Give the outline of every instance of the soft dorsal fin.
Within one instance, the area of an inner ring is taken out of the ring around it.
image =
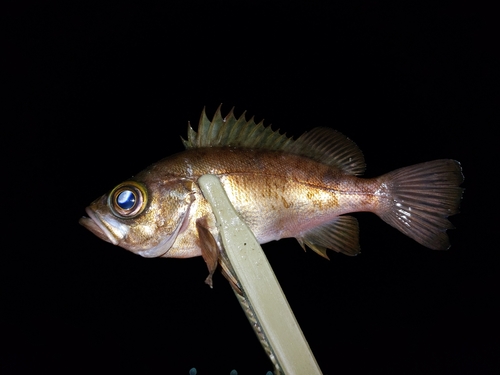
[[[298,155],[304,156],[339,169],[350,175],[361,175],[365,169],[364,157],[355,143],[340,133],[329,128],[319,127],[305,133],[296,140],[279,133],[279,129],[274,132],[270,126],[264,126],[263,121],[255,124],[254,117],[247,121],[244,112],[240,117],[236,118],[232,109],[226,117],[222,117],[220,105],[212,120],[208,119],[204,108],[201,115],[198,127],[198,131],[194,131],[188,122],[188,140],[181,139],[187,149],[206,147],[222,147],[226,146],[248,148],[254,148],[283,151]]]
[[[336,167],[348,174],[355,175],[362,175],[366,167],[363,154],[355,143],[341,133],[332,129],[323,127],[317,127],[303,134],[289,147],[287,151],[295,154],[299,154],[308,157],[324,164]]]

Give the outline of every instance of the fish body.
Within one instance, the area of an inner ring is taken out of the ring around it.
[[[234,208],[252,231],[260,244],[291,236],[327,259],[327,249],[351,255],[359,253],[358,221],[347,213],[364,211],[375,213],[385,221],[425,246],[434,249],[448,249],[449,241],[446,230],[453,227],[446,217],[457,213],[462,194],[461,184],[463,177],[459,162],[449,159],[433,161],[399,169],[376,178],[367,179],[359,177],[364,171],[365,164],[362,153],[353,142],[341,134],[329,128],[315,128],[295,140],[245,118],[244,114],[237,119],[231,111],[224,119],[219,108],[211,121],[203,111],[197,133],[188,125],[188,140],[183,140],[187,150],[161,160],[96,200],[86,210],[89,216],[81,219],[81,224],[103,239],[145,257],[163,257],[184,258],[198,256],[204,257],[212,274],[215,264],[208,254],[220,251],[221,243],[212,208],[204,197],[197,183],[200,176],[210,174],[218,176]]]

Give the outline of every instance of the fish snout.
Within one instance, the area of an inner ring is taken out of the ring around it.
[[[103,240],[111,243],[117,246],[123,237],[122,235],[121,238],[117,238],[113,225],[109,221],[105,221],[100,214],[94,211],[91,207],[87,207],[86,210],[88,217],[82,217],[79,221],[79,223],[98,237]]]

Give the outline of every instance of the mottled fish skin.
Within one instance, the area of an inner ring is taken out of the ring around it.
[[[213,251],[214,245],[200,241],[200,230],[213,236],[216,245],[220,248],[220,241],[211,207],[205,199],[197,183],[198,178],[206,173],[218,176],[229,198],[237,211],[248,225],[260,243],[294,236],[302,246],[306,245],[326,258],[326,248],[353,256],[359,252],[357,219],[344,214],[362,211],[375,213],[388,223],[425,246],[434,249],[448,249],[449,242],[446,230],[453,227],[446,217],[457,213],[463,190],[459,186],[463,180],[460,164],[451,159],[438,160],[400,169],[372,179],[359,178],[365,167],[362,154],[355,144],[343,135],[329,128],[316,128],[294,140],[241,116],[237,119],[232,111],[223,119],[219,108],[211,122],[203,111],[197,133],[189,125],[185,151],[159,161],[95,201],[86,209],[89,216],[81,219],[81,224],[103,239],[146,257],[164,257],[183,258],[203,255],[212,274],[215,266],[207,253]]]
[[[348,212],[365,211],[377,204],[377,200],[373,195],[362,193],[366,191],[375,191],[380,184],[373,180],[364,180],[351,176],[343,175],[340,171],[303,157],[278,151],[228,148],[206,148],[189,150],[171,157],[166,164],[160,163],[138,175],[137,178],[150,183],[148,176],[171,174],[178,174],[179,178],[188,178],[196,181],[202,174],[214,174],[218,176],[229,198],[238,212],[250,228],[260,243],[296,236]],[[196,187],[195,197],[198,206],[193,207],[193,218],[206,216],[210,217],[209,222],[213,224],[211,208]],[[188,233],[190,246],[185,243],[178,247],[174,243],[173,255],[189,247],[197,247]],[[190,165],[191,175],[185,176],[186,165]]]

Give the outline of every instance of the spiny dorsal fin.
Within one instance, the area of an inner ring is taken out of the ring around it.
[[[296,140],[279,133],[279,129],[274,132],[270,126],[265,127],[262,121],[256,124],[253,117],[247,122],[245,112],[237,119],[232,108],[226,117],[222,117],[220,105],[212,120],[208,119],[204,108],[201,115],[197,133],[188,122],[188,140],[181,139],[187,149],[206,147],[221,147],[225,146],[274,150],[279,150],[307,157],[317,161],[337,168],[349,174],[358,175],[364,173],[365,165],[363,156],[356,144],[340,133],[328,128],[315,128],[305,133]]]
[[[245,117],[246,111],[238,119],[234,115],[234,107],[224,119],[221,114],[221,106],[219,106],[211,122],[206,115],[205,108],[203,109],[197,132],[193,130],[190,124],[188,124],[188,139],[182,141],[187,149],[205,147],[221,147],[226,146],[250,148],[257,148],[277,150],[284,150],[288,144],[292,143],[293,139],[284,134],[280,134],[279,130],[273,131],[270,126],[264,127],[263,122],[255,123],[253,116],[248,122]]]

